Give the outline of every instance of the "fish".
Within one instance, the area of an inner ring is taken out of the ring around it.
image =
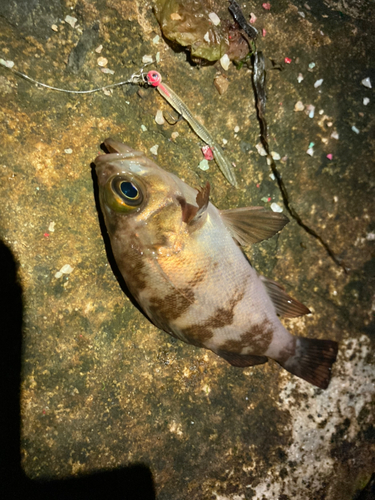
[[[210,350],[235,367],[246,367],[264,364],[271,358],[291,373],[322,389],[327,389],[338,350],[338,342],[292,335],[281,323],[279,316],[290,318],[310,313],[306,306],[288,295],[281,285],[258,274],[245,255],[241,247],[268,239],[280,231],[289,220],[286,216],[261,207],[244,207],[221,211],[210,202],[210,184],[196,190],[148,158],[143,153],[112,139],[106,139],[103,144],[106,151],[94,160],[98,186],[100,204],[116,264],[131,294],[147,318],[159,329],[187,343]]]

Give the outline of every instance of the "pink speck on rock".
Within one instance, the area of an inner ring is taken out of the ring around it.
[[[334,159],[333,158],[333,156],[330,152],[330,154],[327,154],[327,158],[330,160]]]
[[[265,29],[262,29],[262,36],[265,37],[267,32],[266,31]]]
[[[286,64],[290,64],[292,61],[292,59],[288,57],[285,57],[284,61]]]
[[[212,160],[213,160],[213,153],[210,147],[211,146],[206,145],[201,148],[205,159],[209,161]]]
[[[271,5],[268,1],[267,3],[263,3],[262,6],[265,10],[269,10],[271,9]]]

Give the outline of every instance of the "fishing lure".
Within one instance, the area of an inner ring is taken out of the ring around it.
[[[215,141],[205,127],[195,118],[190,110],[181,99],[167,84],[163,83],[161,75],[156,71],[149,71],[146,77],[146,81],[152,86],[156,87],[159,92],[167,101],[189,124],[193,130],[212,150],[215,160],[224,176],[234,187],[238,186],[233,167],[231,163],[225,155],[223,150],[219,144]]]
[[[174,91],[164,83],[161,83],[161,74],[155,71],[149,71],[146,77],[144,73],[144,67],[152,63],[148,63],[137,72],[133,73],[128,80],[88,90],[70,90],[51,86],[38,81],[14,69],[12,61],[6,61],[0,58],[0,65],[9,69],[19,76],[40,86],[53,90],[66,93],[81,94],[93,93],[102,90],[113,88],[127,84],[138,84],[147,83],[157,88],[159,92],[169,103],[189,124],[193,130],[211,149],[215,159],[220,169],[225,177],[234,187],[238,186],[233,167],[225,155],[223,150],[217,142],[212,137],[204,126],[196,120],[189,109]]]

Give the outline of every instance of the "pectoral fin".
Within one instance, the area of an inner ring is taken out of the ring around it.
[[[235,240],[236,240],[243,246],[255,243],[270,238],[282,229],[290,220],[284,214],[273,212],[262,207],[245,207],[241,208],[220,211],[223,221]]]
[[[290,318],[301,316],[307,314],[311,312],[308,308],[298,301],[289,296],[281,285],[263,276],[259,276],[259,277],[265,286],[268,295],[272,301],[276,309],[276,313],[283,317]]]

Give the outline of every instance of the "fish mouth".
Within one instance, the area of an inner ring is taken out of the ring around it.
[[[103,163],[107,163],[113,160],[117,160],[126,158],[130,156],[136,152],[135,150],[124,144],[118,142],[110,138],[108,138],[102,143],[101,148],[108,152],[97,156],[94,162],[97,167],[102,165]]]
[[[108,138],[104,140],[103,145],[108,152],[111,153],[115,153],[127,155],[128,155],[133,153],[137,151],[131,148],[131,147],[117,141],[111,138]]]

